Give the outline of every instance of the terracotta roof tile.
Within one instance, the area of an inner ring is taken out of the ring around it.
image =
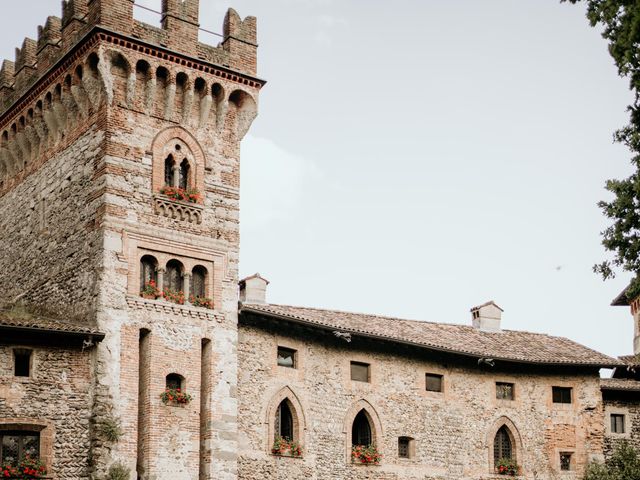
[[[490,358],[513,362],[602,367],[610,367],[622,365],[620,361],[605,355],[565,338],[521,331],[504,330],[495,333],[483,332],[471,326],[437,323],[338,311],[270,304],[243,304],[240,310],[266,315],[280,317],[322,328],[334,329],[342,331],[420,346],[430,349],[450,352],[477,357]]]
[[[640,354],[639,356],[635,355],[628,355],[624,356],[620,356],[617,358],[625,364],[625,365],[634,366],[640,366]]]
[[[634,391],[640,391],[640,381],[629,379],[625,379],[603,378],[601,381],[601,390],[611,390]]]
[[[94,335],[104,337],[104,334],[99,331],[95,325],[77,323],[68,320],[47,318],[38,315],[22,314],[13,314],[7,311],[0,310],[0,327],[6,327],[20,329],[26,329],[46,331],[53,331],[62,333],[81,334]]]

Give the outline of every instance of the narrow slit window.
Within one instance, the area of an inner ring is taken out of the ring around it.
[[[355,381],[364,382],[370,382],[370,365],[366,363],[356,362],[351,362],[351,380]]]
[[[560,453],[560,469],[563,471],[569,471],[572,469],[571,466],[572,454],[570,453]]]
[[[625,415],[621,414],[611,414],[611,432],[621,434],[625,433]]]
[[[408,459],[412,457],[412,453],[411,450],[413,439],[409,437],[398,437],[398,457]]]
[[[17,377],[31,377],[31,361],[32,351],[27,349],[14,349],[14,375]]]
[[[514,383],[496,382],[496,398],[502,400],[514,400]]]
[[[426,373],[426,390],[433,392],[443,392],[443,375],[438,374]]]
[[[290,368],[296,368],[296,350],[291,349],[284,347],[278,347],[277,358],[277,362],[279,366]]]
[[[572,403],[572,388],[568,387],[552,387],[553,403],[570,404]]]

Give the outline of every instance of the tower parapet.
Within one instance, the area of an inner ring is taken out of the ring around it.
[[[26,37],[21,48],[16,49],[15,68],[11,79],[9,66],[3,70],[2,84],[0,88],[0,116],[4,114],[39,80],[52,68],[75,48],[88,33],[95,29],[109,32],[126,38],[183,54],[198,60],[216,64],[250,75],[255,75],[257,66],[256,23],[255,16],[243,19],[231,8],[225,17],[223,41],[215,47],[198,41],[199,25],[199,0],[162,0],[162,29],[133,19],[134,0],[62,0],[62,18],[53,16],[48,18],[44,26],[38,27],[38,41]]]

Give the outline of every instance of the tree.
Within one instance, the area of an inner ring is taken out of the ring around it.
[[[631,89],[634,93],[634,102],[628,108],[630,115],[629,123],[614,134],[614,139],[628,147],[632,153],[632,163],[636,171],[626,179],[618,180],[607,180],[605,188],[616,197],[611,201],[600,201],[598,204],[606,217],[612,220],[612,224],[602,232],[602,243],[605,249],[613,253],[613,259],[594,265],[594,271],[606,279],[615,277],[616,270],[629,271],[633,276],[630,285],[626,292],[627,298],[634,299],[640,295],[640,48],[640,3],[636,0],[584,0],[587,4],[587,17],[592,26],[601,25],[604,29],[602,35],[609,43],[609,51],[615,62],[620,76],[629,79]],[[582,0],[560,0],[564,2],[577,3]]]
[[[635,449],[624,440],[615,449],[611,457],[607,460],[606,464],[591,463],[588,467],[583,480],[640,480],[640,457]]]

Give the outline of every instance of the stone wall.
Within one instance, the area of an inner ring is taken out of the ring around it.
[[[91,376],[92,350],[67,349],[44,347],[32,347],[32,377],[14,377],[13,364],[13,347],[0,346],[0,427],[13,429],[26,428],[40,431],[41,447],[41,457],[54,479],[89,479],[89,470],[90,424],[93,392]]]
[[[638,392],[626,391],[603,391],[604,415],[605,428],[604,447],[605,457],[609,458],[618,445],[623,442],[628,442],[640,453],[640,395]],[[621,434],[611,432],[610,422],[611,422],[610,416],[612,413],[625,415],[625,432]]]
[[[589,460],[602,457],[602,407],[597,372],[555,372],[545,369],[504,368],[480,369],[475,362],[462,363],[458,360],[417,351],[354,340],[350,343],[308,330],[275,326],[267,319],[246,320],[241,317],[239,336],[239,397],[240,445],[239,478],[244,480],[280,478],[349,479],[475,479],[492,477],[493,439],[500,425],[506,424],[513,433],[517,460],[526,479],[577,478]],[[290,398],[301,426],[299,434],[304,453],[302,459],[271,455],[275,409],[282,398]],[[371,415],[378,447],[384,456],[380,466],[353,465],[350,458],[351,421],[362,407]],[[371,364],[371,383],[355,382],[350,379],[350,361],[365,362]],[[298,369],[277,366],[276,355],[278,345],[297,350]],[[573,387],[574,403],[568,405],[552,404],[551,386]],[[514,401],[496,400],[495,381],[513,382],[516,392]],[[411,459],[399,458],[397,444],[400,435],[414,438],[415,457]],[[440,393],[425,391],[426,372],[444,374],[444,391]],[[560,472],[559,457],[560,452],[572,452],[572,472]]]

